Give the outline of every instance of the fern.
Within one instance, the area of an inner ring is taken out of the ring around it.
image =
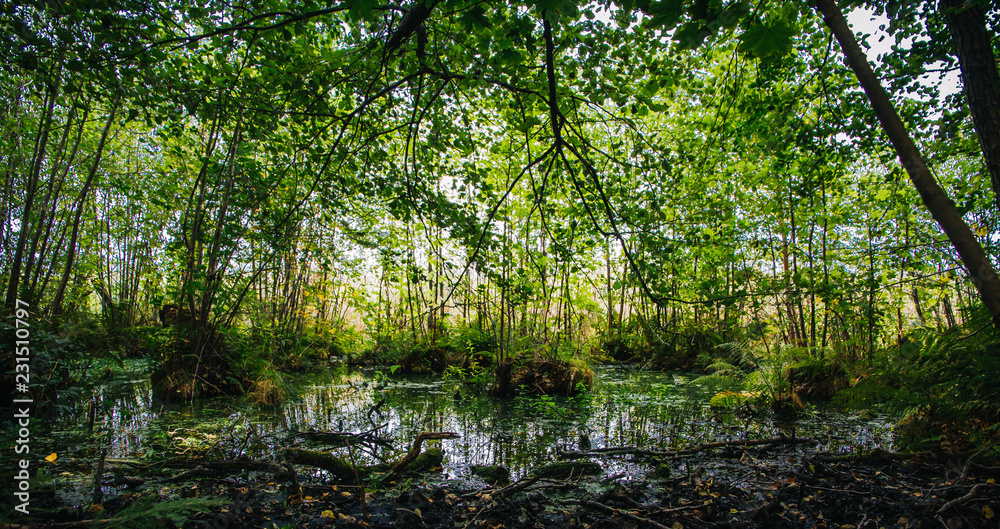
[[[748,342],[743,341],[739,342],[729,342],[718,345],[718,349],[725,360],[732,364],[749,367],[755,366],[758,360],[758,356],[751,345]]]
[[[741,392],[729,391],[722,391],[713,396],[709,402],[709,406],[717,407],[734,408],[746,403],[755,401],[762,396],[759,392],[745,391]]]
[[[738,367],[720,360],[716,360],[706,368],[712,372],[699,377],[693,380],[692,383],[698,385],[731,384],[735,382],[739,382],[745,375],[743,371]]]
[[[222,500],[213,498],[190,498],[171,500],[161,500],[152,496],[138,500],[122,511],[108,522],[108,528],[141,529],[151,527],[162,527],[161,519],[165,518],[170,519],[177,527],[181,526],[193,515],[201,513],[210,513],[212,508],[224,506],[229,503]]]

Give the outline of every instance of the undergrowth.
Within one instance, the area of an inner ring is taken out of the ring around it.
[[[966,325],[943,330],[926,328],[915,329],[897,346],[886,349],[852,387],[837,395],[834,402],[852,408],[873,408],[902,417],[897,427],[897,441],[902,449],[923,450],[939,450],[947,453],[979,451],[993,459],[1000,457],[1000,386],[996,377],[1000,370],[1000,338],[984,311],[969,315]]]
[[[143,497],[112,517],[105,519],[104,527],[130,529],[136,529],[152,527],[181,527],[194,515],[202,513],[210,513],[213,508],[224,506],[228,503],[219,499],[197,497],[169,500],[163,500],[153,497]]]

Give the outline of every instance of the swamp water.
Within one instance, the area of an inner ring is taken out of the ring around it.
[[[593,448],[632,447],[653,450],[673,450],[713,441],[770,438],[781,433],[817,439],[821,451],[854,452],[879,448],[892,450],[892,424],[889,418],[841,414],[818,405],[792,417],[774,417],[767,413],[747,416],[707,406],[714,389],[691,383],[692,375],[643,371],[628,367],[599,366],[596,370],[594,388],[590,393],[574,398],[559,397],[494,399],[468,384],[435,376],[389,376],[385,372],[336,369],[330,373],[298,379],[297,394],[280,407],[252,407],[233,399],[213,399],[190,404],[169,404],[153,401],[148,380],[119,379],[97,389],[95,431],[109,458],[127,459],[176,457],[209,449],[219,458],[272,458],[288,446],[300,446],[294,434],[311,430],[357,432],[376,430],[379,437],[390,440],[394,449],[373,450],[336,448],[333,453],[367,464],[378,458],[397,459],[420,431],[458,432],[462,438],[441,441],[445,455],[442,472],[426,476],[432,480],[445,480],[477,486],[482,484],[471,472],[472,465],[502,465],[510,469],[512,479],[521,478],[533,468],[558,460],[559,452],[579,450],[582,435],[588,438]],[[82,410],[53,425],[52,438],[61,457],[93,458],[97,449],[89,434],[79,429],[87,413]],[[605,475],[622,474],[640,480],[648,468],[619,459],[601,459]]]

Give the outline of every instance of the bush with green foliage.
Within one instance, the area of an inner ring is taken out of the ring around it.
[[[757,408],[788,409],[801,410],[804,406],[803,397],[819,397],[828,398],[847,385],[847,374],[836,355],[830,354],[819,355],[810,348],[782,346],[770,351],[763,351],[743,342],[729,342],[719,346],[712,362],[707,368],[711,373],[695,380],[699,383],[722,382],[729,387],[713,396],[710,401],[711,406],[732,407],[747,405]]]
[[[903,449],[940,449],[946,451],[969,451],[981,449],[994,457],[1000,456],[1000,386],[995,379],[1000,369],[1000,338],[984,311],[969,316],[966,325],[945,329],[920,328],[913,331],[898,345],[883,349],[857,383],[837,396],[835,402],[845,406],[864,409],[875,408],[901,417],[897,430],[897,441]]]

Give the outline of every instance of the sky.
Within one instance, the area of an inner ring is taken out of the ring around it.
[[[880,28],[888,25],[889,21],[885,16],[874,16],[871,10],[856,8],[847,14],[847,20],[856,34],[872,34],[867,42],[871,47],[866,50],[868,59],[877,65],[881,64],[877,56],[890,51],[896,40]],[[960,75],[957,70],[943,74],[944,79],[941,85],[941,95],[949,95],[961,90]],[[927,74],[927,83],[936,82],[941,74]],[[908,48],[908,43],[904,42],[903,46]],[[862,48],[866,47],[863,41]]]

